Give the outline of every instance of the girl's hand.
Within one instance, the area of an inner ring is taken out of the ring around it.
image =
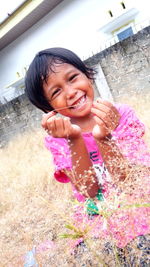
[[[42,126],[48,133],[54,137],[59,138],[75,138],[81,135],[81,130],[79,126],[72,124],[71,123],[69,118],[65,117],[66,118],[60,117],[56,117],[56,113],[53,111],[43,115],[42,122]]]
[[[94,118],[97,124],[93,129],[92,133],[95,138],[98,139],[102,139],[109,135],[115,128],[119,125],[120,115],[116,108],[109,102],[98,98],[97,100],[93,102],[93,106],[91,110],[91,111],[94,115]]]

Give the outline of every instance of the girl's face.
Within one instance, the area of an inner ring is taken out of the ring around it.
[[[94,98],[94,92],[92,82],[86,75],[72,65],[65,63],[61,63],[63,64],[58,64],[54,66],[54,72],[50,73],[48,78],[46,83],[45,81],[43,84],[44,93],[49,102],[52,107],[62,115],[74,118],[77,117],[82,117],[88,115],[90,112]]]

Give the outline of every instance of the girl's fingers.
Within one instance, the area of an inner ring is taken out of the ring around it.
[[[55,127],[56,131],[64,131],[64,127],[63,120],[61,117],[57,117],[56,119],[55,117]]]
[[[54,117],[49,118],[46,122],[46,130],[48,130],[48,133],[53,134],[51,133],[55,132],[56,128],[55,121],[56,118]]]
[[[110,130],[114,130],[117,127],[119,123],[120,115],[117,109],[110,103],[106,101],[104,101],[98,100],[93,103],[93,108],[92,106],[91,112],[101,119],[104,123],[106,127],[112,129]]]
[[[119,121],[117,117],[115,119],[115,115],[113,113],[110,115],[106,113],[103,111],[93,108],[91,110],[95,116],[94,118],[96,117],[103,121],[103,123],[105,126],[107,128],[111,130],[114,130],[118,125]]]
[[[54,118],[49,118],[47,121],[47,126],[49,133],[55,137],[61,137],[63,132],[64,132],[64,128],[63,119],[60,117],[52,117]]]
[[[56,116],[49,118],[47,121],[47,127],[49,134],[50,134],[54,137],[64,137],[69,135],[71,127],[71,124],[69,118],[55,117]]]
[[[101,131],[101,132],[103,135],[104,136],[108,135],[111,131],[112,130],[108,127],[106,125],[103,120],[96,116],[94,116],[94,118],[98,126],[100,127]]]
[[[108,114],[104,111],[94,108],[91,109],[91,110],[93,114],[97,117],[101,119],[106,126],[106,127],[110,127],[111,123],[112,125],[112,120],[111,119],[109,115],[108,117]]]
[[[66,135],[66,137],[69,133],[71,128],[71,124],[70,119],[66,117],[66,119],[65,117],[63,121],[64,125],[64,135]]]
[[[97,100],[92,103],[95,104],[101,104],[101,107],[103,107],[108,111],[112,112],[118,117],[119,116],[120,118],[120,115],[118,111],[114,105],[112,103],[105,100],[103,100],[99,98]]]
[[[45,130],[47,125],[47,120],[52,117],[56,115],[56,112],[55,111],[51,111],[51,112],[44,114],[43,114],[42,118],[41,125]]]

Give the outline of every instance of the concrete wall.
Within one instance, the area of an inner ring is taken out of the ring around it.
[[[25,95],[22,95],[15,99],[14,99],[6,104],[0,106],[0,147],[3,147],[7,142],[13,138],[18,134],[20,134],[26,131],[31,129],[31,130],[36,127],[40,127],[42,112],[33,106],[29,101]]]
[[[120,98],[120,96],[124,95],[139,94],[144,94],[150,92],[150,27],[147,27],[135,35],[130,37],[125,40],[114,45],[100,53],[85,61],[91,65],[96,65],[99,63],[101,66],[110,89],[112,94],[116,100]]]
[[[105,86],[108,84],[110,90],[115,100],[118,100],[119,97],[127,94],[129,96],[136,93],[145,94],[150,91],[150,27],[143,30],[137,34],[101,52],[86,60],[86,64],[93,66],[96,65],[97,67],[100,63],[106,79],[107,84]],[[39,126],[41,120],[42,112],[40,111],[31,104],[29,102],[24,95],[22,95],[8,103],[0,106],[0,141],[1,145],[6,144],[8,140],[15,136],[18,133],[23,132],[28,129]],[[97,83],[98,86],[103,86],[103,83]],[[101,93],[103,88],[98,88],[101,95]]]

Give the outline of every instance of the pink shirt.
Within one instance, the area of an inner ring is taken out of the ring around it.
[[[115,105],[121,116],[119,126],[113,131],[112,135],[120,149],[122,153],[130,162],[150,166],[150,154],[146,145],[142,138],[145,132],[145,127],[143,123],[137,118],[133,109],[126,105],[120,104]],[[117,245],[121,247],[125,246],[131,239],[138,235],[146,234],[150,231],[150,227],[147,223],[149,216],[141,218],[140,224],[138,223],[141,212],[140,207],[138,210],[138,216],[135,212],[135,216],[130,216],[125,212],[124,216],[119,217],[113,220],[113,215],[110,220],[113,236],[115,236],[117,240]],[[45,144],[47,148],[52,153],[55,167],[55,171],[54,176],[57,181],[64,183],[70,182],[70,179],[60,170],[67,169],[71,169],[72,167],[71,156],[69,146],[67,140],[63,138],[54,138],[51,136],[47,136],[45,139]],[[92,162],[101,185],[105,186],[110,178],[108,173],[104,165],[104,163],[94,138],[93,139],[92,133],[83,133],[83,137]],[[121,220],[125,221],[126,216],[134,221],[135,228],[133,233],[132,228],[133,228],[131,222],[127,223],[126,228],[123,224],[119,224]],[[74,195],[79,201],[84,202],[86,198],[78,192],[73,186]],[[143,215],[149,213],[150,208],[143,208],[142,211]],[[124,230],[125,231],[124,238],[120,237]],[[118,224],[119,228],[122,225],[121,231],[118,231]],[[127,228],[129,233],[130,234],[126,234]]]
[[[113,131],[112,135],[122,152],[124,156],[130,160],[130,162],[135,163],[143,164],[150,167],[150,154],[144,141],[142,138],[145,132],[145,127],[143,123],[137,118],[133,109],[126,105],[120,104],[115,105],[121,116],[119,126]],[[63,169],[71,169],[72,167],[71,156],[69,146],[67,140],[64,138],[55,138],[51,136],[47,136],[45,139],[45,144],[48,150],[50,150],[52,154],[55,167],[55,171],[54,176],[57,181],[64,183],[70,182],[69,178],[60,171]],[[105,168],[102,157],[99,151],[96,143],[94,137],[93,139],[92,133],[82,133],[91,160],[94,166],[96,167],[95,170],[99,168],[99,174],[102,176],[101,183],[103,183],[104,176],[108,176],[107,171]],[[76,197],[79,201],[84,201],[84,197],[80,193],[76,192],[75,188],[73,187],[74,192]]]

